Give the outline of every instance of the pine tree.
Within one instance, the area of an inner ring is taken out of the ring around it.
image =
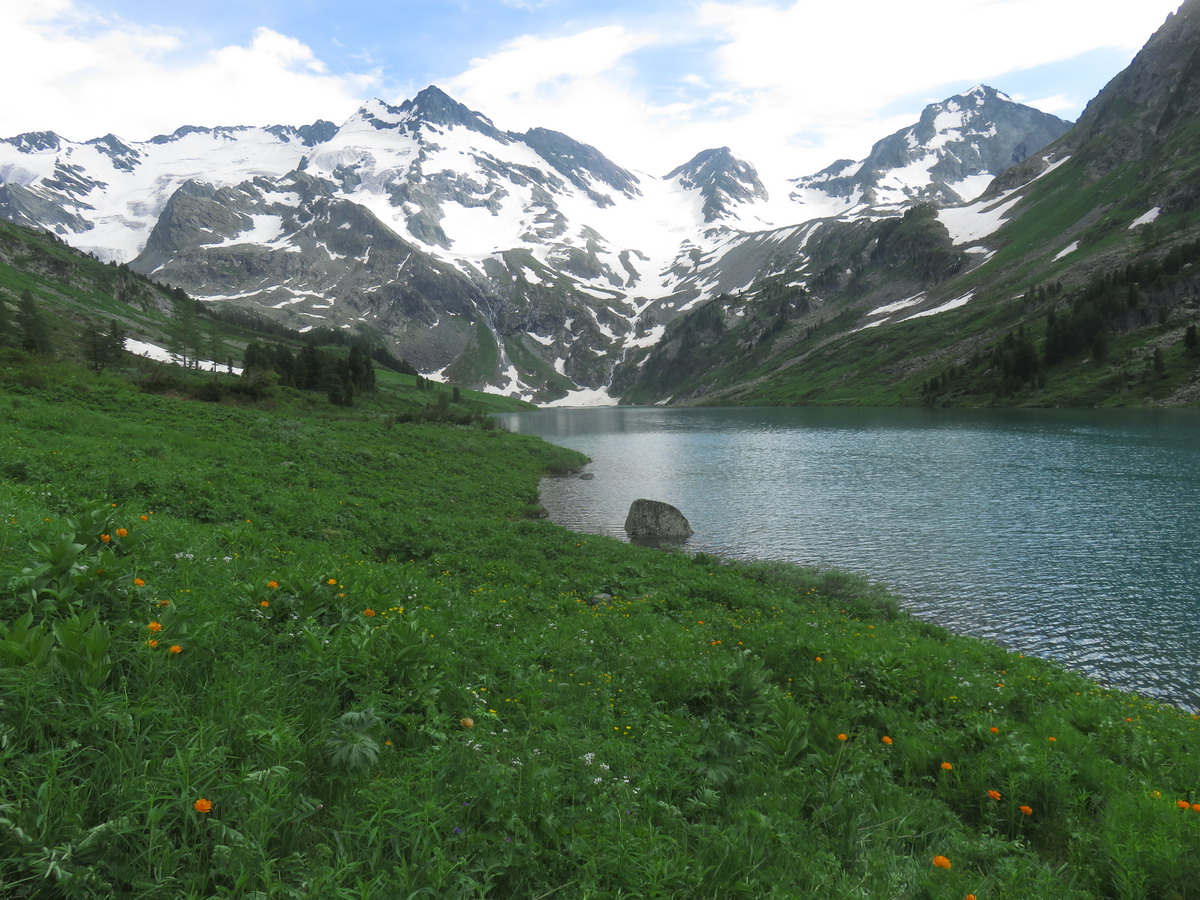
[[[323,361],[314,344],[309,343],[304,346],[299,355],[297,369],[297,387],[304,390],[318,390],[322,387]]]
[[[168,335],[168,351],[186,368],[197,366],[201,348],[203,344],[203,338],[198,329],[196,303],[184,294],[182,300],[172,294],[175,311],[175,318]]]
[[[0,293],[0,348],[11,346],[15,346],[17,342],[13,323],[5,297]]]
[[[91,364],[94,371],[100,373],[108,366],[118,362],[124,352],[126,337],[124,330],[113,318],[105,327],[93,321],[85,322],[80,342],[85,357]]]
[[[1198,336],[1196,324],[1192,324],[1187,327],[1184,337],[1184,346],[1188,353],[1195,356],[1200,350],[1200,336]]]
[[[47,354],[51,352],[51,342],[48,324],[38,307],[33,295],[28,289],[22,292],[18,312],[18,320],[21,348],[31,353]]]

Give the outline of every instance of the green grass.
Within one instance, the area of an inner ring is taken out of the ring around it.
[[[273,410],[198,403],[139,392],[122,380],[7,355],[0,362],[0,895],[9,898],[691,897],[1196,898],[1200,871],[1200,721],[1189,713],[1103,688],[1050,664],[907,617],[883,588],[840,573],[659,552],[570,532],[534,518],[538,474],[581,465],[578,454],[494,429],[397,422],[387,394],[349,410],[299,402]]]

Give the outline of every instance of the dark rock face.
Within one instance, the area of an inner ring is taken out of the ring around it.
[[[666,179],[678,178],[683,187],[699,191],[704,202],[703,209],[704,222],[709,223],[728,215],[736,204],[758,199],[768,199],[768,194],[753,166],[733,156],[728,147],[704,150],[687,163],[667,173]]]
[[[689,537],[694,533],[688,521],[677,508],[664,502],[645,499],[636,499],[631,506],[625,524],[625,530],[632,537],[682,539]]]
[[[597,192],[588,181],[589,177],[630,196],[638,194],[638,177],[615,165],[595,148],[577,141],[561,133],[543,128],[535,128],[528,131],[522,136],[513,135],[533,149],[556,170],[588,195],[600,207],[612,205],[611,198]]]

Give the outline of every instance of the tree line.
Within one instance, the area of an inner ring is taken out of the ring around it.
[[[50,355],[56,350],[49,322],[30,290],[26,289],[21,292],[14,310],[10,310],[4,295],[0,293],[0,348],[9,347],[40,355]],[[73,336],[75,348],[96,373],[119,361],[125,349],[127,331],[113,318],[104,323],[91,318],[83,321]]]
[[[318,349],[315,342],[305,343],[296,354],[284,344],[269,344],[253,341],[245,348],[242,378],[251,383],[261,383],[264,377],[273,377],[280,384],[300,390],[325,393],[332,404],[352,407],[355,394],[374,393],[376,389],[376,374],[370,357],[357,345],[351,346],[347,354]]]
[[[1136,261],[1123,267],[1095,272],[1086,284],[1068,292],[1060,282],[1030,287],[1021,299],[1026,312],[1047,308],[1039,347],[1035,326],[1020,325],[987,349],[975,353],[966,364],[952,365],[922,383],[921,393],[926,402],[935,402],[941,395],[954,390],[991,393],[998,399],[1009,397],[1028,386],[1044,387],[1052,370],[1082,357],[1102,363],[1108,356],[1111,337],[1151,324],[1166,325],[1168,307],[1146,300],[1162,290],[1188,265],[1200,262],[1200,239],[1175,245],[1163,258]],[[1167,368],[1162,346],[1155,346],[1147,356],[1144,379],[1162,378]],[[1182,343],[1188,357],[1200,357],[1200,336],[1194,323],[1185,328]]]

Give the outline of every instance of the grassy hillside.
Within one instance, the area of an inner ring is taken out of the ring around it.
[[[1200,724],[1195,715],[1104,689],[1046,663],[909,618],[882,589],[841,574],[659,552],[562,530],[536,518],[538,473],[581,465],[577,454],[495,429],[406,421],[387,393],[351,409],[297,402],[274,410],[203,403],[138,391],[128,382],[6,351],[0,363],[0,894],[7,898],[214,897],[623,897],[1190,898],[1200,880]]]
[[[311,344],[324,360],[346,359],[353,345],[375,357],[373,383],[389,402],[392,413],[411,416],[440,405],[440,418],[464,419],[481,413],[532,408],[530,404],[487,393],[436,385],[415,377],[413,369],[390,353],[380,335],[364,324],[355,333],[325,329],[301,334],[248,311],[199,304],[180,290],[163,285],[122,265],[105,264],[66,245],[56,236],[0,220],[0,349],[21,347],[29,339],[28,317],[35,316],[41,328],[41,358],[79,362],[94,369],[116,371],[139,382],[143,389],[216,401],[229,399],[278,407],[313,406],[324,402],[328,391],[295,389],[294,381],[268,366],[253,377],[242,379],[155,362],[126,353],[98,354],[98,339],[117,330],[126,338],[144,341],[194,360],[216,360],[221,373],[246,364],[247,348],[256,345],[297,357]]]

